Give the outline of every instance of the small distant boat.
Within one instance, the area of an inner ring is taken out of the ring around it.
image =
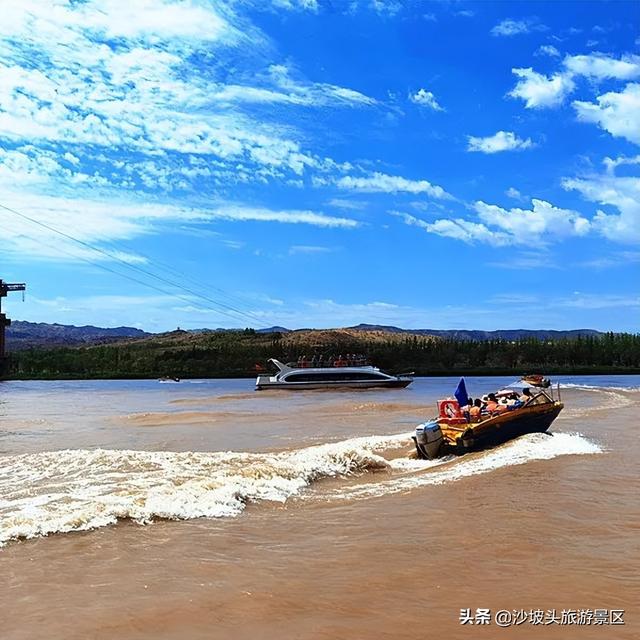
[[[544,388],[549,388],[551,384],[549,379],[540,374],[522,375],[521,381],[525,383],[535,387]]]
[[[158,379],[159,382],[180,382],[180,378],[178,377],[167,376],[163,376]]]
[[[563,408],[558,387],[558,399],[554,397],[553,391],[541,389],[529,395],[526,399],[501,412],[481,415],[479,421],[471,422],[469,416],[463,413],[456,399],[450,398],[438,401],[439,417],[417,426],[413,438],[419,458],[431,459],[450,454],[459,455],[497,445],[525,434],[546,432]]]
[[[323,367],[321,366],[301,367],[296,363],[284,364],[273,358],[268,361],[275,365],[278,370],[274,375],[258,375],[256,382],[256,390],[271,389],[324,389],[347,388],[405,388],[413,381],[411,374],[393,375],[384,372],[377,368],[370,365],[343,365]]]

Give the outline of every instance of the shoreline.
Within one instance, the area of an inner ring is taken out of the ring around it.
[[[0,382],[19,381],[79,381],[102,380],[158,380],[167,374],[154,374],[150,373],[145,375],[127,374],[106,375],[102,374],[90,375],[49,375],[45,374],[28,376],[0,376]],[[416,372],[413,377],[420,378],[427,377],[431,378],[454,377],[504,377],[511,376],[520,378],[523,374],[523,370],[489,369],[472,369],[430,370]],[[551,368],[545,369],[544,376],[567,376],[640,375],[640,368],[628,367],[578,367],[569,369]],[[179,381],[196,379],[201,380],[241,379],[253,380],[257,374],[252,374],[228,372],[219,372],[221,373],[208,376],[179,376]]]

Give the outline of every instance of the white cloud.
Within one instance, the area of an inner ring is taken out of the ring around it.
[[[125,5],[115,0],[79,2],[63,0],[45,6],[35,0],[7,2],[0,27],[0,136],[23,149],[3,166],[19,163],[19,179],[45,193],[58,193],[61,185],[87,189],[97,186],[122,191],[158,190],[190,190],[195,182],[224,183],[295,179],[310,169],[339,172],[340,167],[328,158],[319,158],[301,149],[301,135],[288,117],[282,125],[240,108],[246,104],[277,103],[300,107],[351,107],[377,104],[374,99],[352,89],[333,84],[309,81],[283,64],[264,65],[270,43],[265,35],[234,13],[234,6],[183,1],[143,0]],[[201,66],[192,62],[196,54],[215,57],[216,63]],[[255,74],[256,63],[268,70]],[[118,47],[108,40],[118,39]]]
[[[608,213],[599,209],[593,221],[593,225],[596,230],[608,239],[618,243],[635,244],[640,243],[640,177],[634,176],[617,176],[612,172],[616,165],[614,160],[614,166],[609,165],[607,173],[579,178],[567,178],[562,181],[563,188],[577,191],[586,199],[604,206],[610,206],[618,210],[618,214]],[[618,159],[617,164],[635,164],[634,159]]]
[[[380,15],[392,17],[402,10],[402,4],[396,0],[369,0],[369,7]]]
[[[328,216],[318,212],[293,210],[276,210],[231,204],[196,208],[156,203],[108,201],[30,195],[4,191],[3,203],[16,210],[18,215],[2,209],[0,226],[4,237],[3,250],[5,254],[20,258],[29,257],[63,261],[104,261],[123,260],[130,263],[145,262],[145,258],[117,247],[113,249],[113,243],[130,241],[140,236],[159,232],[161,225],[169,223],[208,225],[220,220],[239,222],[274,222],[288,224],[303,224],[321,228],[356,228],[360,223],[345,217]],[[239,248],[235,241],[223,240],[230,247]],[[79,243],[54,231],[73,236]]]
[[[207,41],[218,40],[240,35],[224,17],[212,7],[204,7],[188,1],[170,2],[163,0],[141,0],[124,4],[119,0],[89,0],[81,4],[64,0],[44,4],[36,0],[3,0],[3,19],[0,25],[0,33],[10,36],[20,32],[28,36],[38,33],[59,37],[60,44],[69,44],[71,39],[69,31],[84,30],[102,34],[109,38],[143,39],[150,40],[158,38],[194,38]]]
[[[349,200],[345,199],[337,198],[333,198],[327,202],[327,205],[337,208],[341,209],[354,210],[361,210],[367,207],[367,202]]]
[[[510,198],[520,201],[526,201],[527,199],[520,191],[513,187],[509,187],[505,192],[505,196],[506,195]]]
[[[622,156],[615,158],[608,158],[608,157],[603,160],[603,164],[606,166],[608,174],[613,174],[617,166],[632,165],[636,165],[640,164],[640,155],[633,157]]]
[[[433,93],[421,87],[415,94],[410,95],[410,100],[414,103],[426,108],[431,109],[437,111],[444,111],[437,101]]]
[[[640,76],[640,56],[633,55],[623,56],[619,60],[604,54],[594,52],[588,55],[565,56],[563,64],[568,71],[574,75],[584,76],[591,79],[602,80],[607,79],[630,80]]]
[[[416,226],[430,233],[463,241],[469,244],[480,243],[486,243],[495,246],[502,246],[510,243],[507,235],[501,232],[490,231],[484,224],[472,222],[461,218],[451,219],[440,219],[433,222],[427,222],[409,214],[398,212],[390,212],[396,216],[402,218],[405,223],[410,226]]]
[[[379,172],[376,172],[367,177],[362,177],[344,176],[336,180],[336,185],[342,189],[366,192],[395,193],[402,192],[415,194],[424,193],[432,197],[444,199],[452,197],[441,187],[433,184],[425,180],[411,180],[403,177],[384,174]]]
[[[468,151],[490,154],[504,151],[515,150],[521,150],[533,147],[534,145],[530,138],[524,139],[519,138],[512,132],[499,131],[492,136],[480,137],[468,136]]]
[[[210,219],[222,219],[236,221],[248,221],[275,222],[293,224],[307,224],[320,227],[347,228],[356,228],[360,223],[351,219],[331,216],[311,211],[287,210],[278,210],[241,206],[233,204],[205,211],[205,215]]]
[[[573,106],[576,111],[578,119],[585,122],[595,123],[615,137],[623,137],[636,144],[640,144],[640,83],[629,83],[622,92],[609,92],[597,97],[597,102],[593,103],[582,101],[574,101]]]
[[[405,213],[391,212],[395,216],[402,218],[405,224],[419,227],[430,233],[452,238],[471,244],[487,244],[495,246],[518,245],[530,246],[535,245],[543,246],[552,242],[556,242],[568,237],[585,235],[590,231],[591,223],[577,212],[556,207],[549,203],[538,199],[532,199],[532,208],[528,210],[519,208],[506,209],[479,201],[472,206],[478,215],[478,222],[468,220],[461,218],[442,218],[430,223]]]
[[[531,68],[515,68],[511,71],[520,79],[514,88],[507,95],[516,98],[524,99],[526,108],[535,108],[552,107],[560,105],[566,96],[574,90],[575,84],[569,75],[561,73],[557,73],[550,77],[536,72]]]
[[[253,74],[252,82],[260,82],[263,86],[230,84],[220,85],[218,89],[209,90],[209,99],[223,103],[255,103],[270,104],[275,103],[314,107],[327,106],[370,106],[376,104],[376,100],[355,90],[326,83],[312,83],[302,79],[294,80],[291,75],[291,69],[285,65],[279,64],[269,66],[266,74],[259,75]]]
[[[506,36],[508,37],[523,34],[530,33],[534,31],[543,31],[548,28],[544,25],[540,24],[535,21],[530,19],[522,20],[504,19],[490,30],[493,36]]]
[[[519,208],[506,209],[479,201],[473,205],[481,221],[490,227],[495,227],[508,234],[513,244],[524,244],[541,243],[560,240],[572,236],[582,236],[588,233],[590,229],[590,222],[575,211],[558,208],[548,202],[537,199],[532,199],[532,208],[528,210]]]
[[[318,4],[318,0],[271,0],[271,1],[276,9],[301,10],[306,10],[314,12],[317,12],[319,8]]]
[[[509,239],[507,235],[503,233],[490,230],[486,225],[459,218],[454,219],[439,219],[432,223],[427,223],[424,230],[438,235],[455,239],[471,244],[478,243],[485,243],[496,246],[503,246],[509,244]]]
[[[602,81],[608,79],[629,80],[640,76],[640,56],[630,55],[624,55],[619,59],[600,53],[593,53],[586,55],[565,56],[563,63],[563,69],[549,77],[539,73],[530,68],[513,68],[512,71],[519,79],[515,87],[509,92],[509,96],[524,100],[526,108],[539,108],[559,106],[576,87],[575,78],[583,77],[595,81]]]
[[[540,56],[559,57],[561,54],[555,46],[551,45],[541,45],[534,54],[536,56]]]

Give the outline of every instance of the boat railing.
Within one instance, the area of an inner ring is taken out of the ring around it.
[[[368,359],[364,358],[341,359],[337,358],[332,360],[315,360],[303,359],[296,361],[286,363],[286,366],[290,368],[325,368],[348,367],[357,367],[370,366]]]

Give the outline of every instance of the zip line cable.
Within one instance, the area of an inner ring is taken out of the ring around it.
[[[137,265],[131,263],[111,253],[42,222],[0,203],[0,208],[76,243],[90,250],[105,256],[121,264],[126,268],[137,271],[166,285],[170,285],[208,302],[254,322],[259,322],[259,327],[264,323],[262,319],[252,313],[241,310],[232,305],[224,303],[202,294],[176,282],[158,275]],[[238,318],[218,309],[211,309],[237,320]],[[84,259],[82,260],[104,269],[104,265]],[[152,287],[150,284],[139,280],[132,280],[144,286]],[[124,277],[123,273],[110,269],[106,269],[111,272]],[[168,295],[176,295],[165,291],[162,292]],[[156,286],[151,288],[159,290]],[[73,257],[79,257],[66,253]]]
[[[129,275],[118,271],[102,264],[64,250],[59,247],[44,243],[40,240],[24,234],[20,234],[19,237],[24,237],[33,240],[58,252],[96,267],[141,285],[145,286],[161,293],[184,301],[190,304],[194,301],[191,299],[180,295],[174,292],[168,291],[147,282],[140,280]],[[225,315],[235,320],[238,318],[226,312],[209,307],[209,310]]]
[[[152,260],[146,255],[137,251],[136,254],[161,271],[168,273],[173,276],[191,283],[195,286],[205,291],[210,290],[215,292],[223,298],[239,307],[243,307],[249,315],[253,317],[250,304],[247,300],[237,295],[234,295],[204,281],[195,278],[156,258]],[[121,251],[123,252],[127,250],[126,246],[113,242],[107,242],[106,246],[115,251]],[[256,317],[255,320],[262,322],[262,320]]]

